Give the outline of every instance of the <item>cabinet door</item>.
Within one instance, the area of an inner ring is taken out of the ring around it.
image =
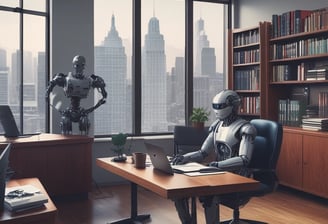
[[[284,131],[282,145],[277,167],[277,171],[278,177],[280,184],[300,189],[302,189],[302,135],[295,133],[291,133]]]
[[[327,163],[328,159],[328,150],[327,146],[328,144],[328,140],[326,137],[312,136],[304,136],[303,143],[303,187],[305,191],[328,198],[328,179],[327,181],[328,167]]]

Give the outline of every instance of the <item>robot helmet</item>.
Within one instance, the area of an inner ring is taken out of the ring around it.
[[[241,102],[239,95],[235,92],[231,90],[224,90],[219,93],[213,98],[212,106],[217,118],[221,120],[225,119],[231,115],[232,113],[237,114],[239,106],[240,106]]]
[[[79,55],[78,55],[74,57],[72,62],[76,72],[76,75],[79,77],[83,76],[83,71],[85,67],[86,61],[84,57]]]

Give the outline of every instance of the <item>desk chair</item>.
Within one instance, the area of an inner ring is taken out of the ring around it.
[[[182,155],[189,152],[195,151],[200,149],[203,143],[207,137],[208,135],[208,128],[201,129],[192,127],[182,126],[175,126],[174,129],[174,156],[177,155]],[[196,222],[192,224],[196,224],[197,220],[196,213],[196,198],[192,196],[191,201],[191,214],[193,215],[192,219]]]
[[[260,197],[275,191],[278,184],[278,180],[276,174],[276,167],[280,152],[283,133],[282,126],[276,122],[262,119],[250,120],[257,130],[257,135],[254,142],[254,149],[251,161],[249,167],[253,172],[253,178],[260,182],[260,187],[255,191],[235,193],[223,195],[220,196],[220,204],[233,209],[233,219],[228,221],[221,222],[221,224],[242,224],[246,223],[253,224],[263,224],[263,222],[241,219],[239,217],[239,208],[244,205],[253,197]]]

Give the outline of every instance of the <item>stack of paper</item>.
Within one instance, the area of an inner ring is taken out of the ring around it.
[[[319,131],[328,131],[328,118],[305,118],[307,119],[302,119],[302,127],[303,129]]]
[[[8,188],[7,189],[6,187],[4,204],[7,209],[12,212],[18,212],[22,211],[43,206],[44,204],[48,202],[48,199],[46,195],[42,193],[39,189],[31,185],[22,185],[24,186],[19,186]]]

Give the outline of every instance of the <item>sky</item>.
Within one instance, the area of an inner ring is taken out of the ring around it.
[[[184,12],[185,4],[183,0],[142,0],[142,45],[144,40],[144,36],[147,32],[149,19],[154,16],[158,18],[160,23],[160,32],[164,35],[167,57],[167,70],[169,71],[174,64],[175,56],[184,56]],[[116,27],[122,39],[131,43],[132,35],[132,0],[94,0],[95,30],[95,45],[100,45],[110,28],[111,22],[111,17],[114,13],[115,17]],[[204,18],[206,33],[210,42],[210,47],[215,47],[217,56],[218,72],[222,71],[221,64],[222,59],[218,52],[222,52],[222,32],[223,28],[222,15],[223,11],[221,5],[210,3],[204,3],[196,2],[194,5],[194,19]],[[0,40],[0,48],[5,48],[12,51],[18,48],[18,29],[17,25],[19,20],[18,14],[14,13],[0,12],[0,27],[3,27],[5,31]],[[43,51],[44,47],[44,40],[43,35],[34,35],[44,30],[44,21],[38,22],[35,16],[27,16],[24,23],[28,25],[28,29],[25,34],[28,40],[33,39],[33,41],[28,41],[29,44],[25,44],[24,48],[33,52]],[[44,0],[34,0],[32,1],[24,1],[24,4],[29,4],[24,7],[38,10],[42,10],[44,6]],[[0,0],[0,5],[15,6],[19,0]]]

